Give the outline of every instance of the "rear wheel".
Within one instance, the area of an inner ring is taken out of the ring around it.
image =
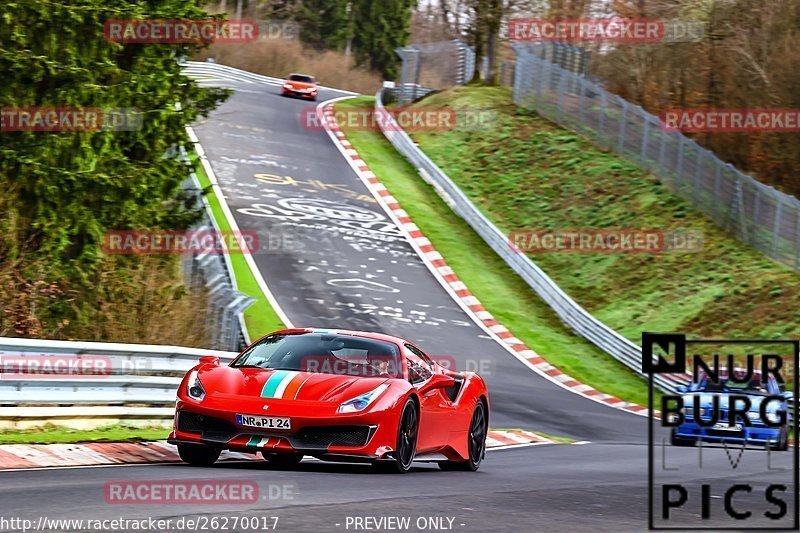
[[[179,455],[182,460],[187,463],[194,466],[210,466],[214,464],[221,454],[221,449],[203,445],[178,444],[177,446]]]
[[[271,454],[262,452],[262,457],[271,465],[282,468],[286,468],[295,466],[301,462],[304,456],[303,454],[297,453],[279,453]]]
[[[789,446],[789,441],[788,432],[785,428],[781,430],[779,436],[779,440],[775,443],[770,444],[770,449],[777,451],[787,451]]]
[[[485,406],[483,402],[478,402],[474,410],[468,433],[468,440],[469,460],[465,461],[444,461],[439,463],[440,469],[448,471],[478,471],[485,454],[485,445],[487,433],[488,419]]]
[[[694,446],[696,443],[696,439],[692,438],[687,438],[679,437],[676,433],[676,429],[672,429],[670,436],[670,443],[674,446]]]
[[[376,462],[375,465],[378,470],[389,473],[407,473],[410,469],[415,456],[418,430],[418,413],[415,402],[409,398],[405,404],[401,416],[399,425],[395,451],[393,459],[389,460]]]

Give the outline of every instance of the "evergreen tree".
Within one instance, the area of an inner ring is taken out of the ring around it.
[[[415,0],[383,0],[379,2],[371,0],[352,0],[352,18],[354,26],[352,46],[355,58],[359,65],[367,64],[373,69],[379,71],[388,79],[393,79],[398,75],[397,68],[401,58],[396,54],[395,49],[406,45],[410,34],[409,29],[412,10],[415,4]]]
[[[349,25],[348,16],[348,0],[300,0],[296,8],[296,20],[300,27],[300,37],[303,42],[320,49],[333,49],[338,50],[343,49],[348,38]]]
[[[178,59],[189,55],[198,46],[178,44],[116,44],[104,38],[104,22],[110,19],[208,19],[196,0],[50,0],[46,1],[5,1],[0,6],[0,69],[4,77],[0,89],[0,108],[134,108],[141,111],[141,128],[135,131],[89,131],[59,132],[0,131],[0,185],[8,188],[14,196],[0,222],[14,235],[8,235],[5,246],[0,245],[0,258],[14,259],[24,252],[27,257],[47,257],[51,275],[89,282],[105,231],[112,229],[182,229],[194,215],[181,199],[181,182],[188,176],[186,167],[175,155],[175,145],[187,142],[185,126],[212,109],[224,96],[224,90],[205,90],[181,74]]]

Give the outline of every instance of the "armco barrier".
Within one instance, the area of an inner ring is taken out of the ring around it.
[[[231,352],[157,345],[54,341],[11,338],[0,338],[0,425],[12,425],[13,420],[29,422],[65,419],[134,419],[161,420],[170,418],[173,412],[177,388],[183,375],[198,362],[199,356],[216,355],[224,363],[230,362],[237,353]],[[31,371],[30,365],[19,365],[19,359],[35,357],[37,366],[51,366],[57,362],[81,360],[93,360],[86,373],[68,372],[57,374]],[[8,359],[16,360],[17,364],[12,365]]]
[[[186,61],[182,63],[182,73],[187,76],[197,80],[198,82],[207,81],[226,80],[237,81],[245,83],[264,83],[277,86],[282,86],[285,81],[285,79],[266,76],[215,63],[203,62]],[[357,93],[335,89],[321,85],[319,85],[319,89],[331,89],[343,94],[357,95]]]
[[[641,375],[642,355],[641,348],[595,318],[571,298],[543,271],[524,254],[515,252],[509,244],[508,237],[486,218],[451,179],[422,151],[414,143],[405,131],[400,128],[386,109],[383,102],[384,89],[376,94],[375,113],[384,119],[377,121],[387,139],[417,170],[422,178],[433,186],[439,196],[462,218],[470,225],[473,229],[554,311],[562,321],[577,333],[637,373]],[[653,382],[663,391],[673,391],[677,382],[657,375]]]

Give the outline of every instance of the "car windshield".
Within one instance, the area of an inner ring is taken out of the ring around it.
[[[390,377],[401,377],[397,372],[401,368],[399,349],[392,343],[348,335],[309,333],[304,334],[279,334],[266,337],[249,348],[231,363],[231,367],[242,367],[303,371],[310,372],[369,377],[385,376]]]
[[[747,394],[764,395],[768,394],[768,389],[766,384],[759,379],[755,379],[742,383],[735,382],[729,378],[721,378],[718,383],[713,382],[704,376],[696,390],[707,392],[734,392]]]
[[[297,74],[293,74],[289,76],[288,80],[291,81],[295,81],[305,83],[314,83],[314,78],[310,76],[303,75]]]

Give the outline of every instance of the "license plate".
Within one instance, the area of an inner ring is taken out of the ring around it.
[[[274,429],[291,430],[291,423],[290,418],[276,417],[265,417],[261,416],[237,414],[236,417],[237,423],[242,426],[265,429]]]
[[[723,422],[718,422],[713,427],[714,430],[729,431],[741,431],[741,425],[737,424],[735,426],[731,426],[727,423]]]

